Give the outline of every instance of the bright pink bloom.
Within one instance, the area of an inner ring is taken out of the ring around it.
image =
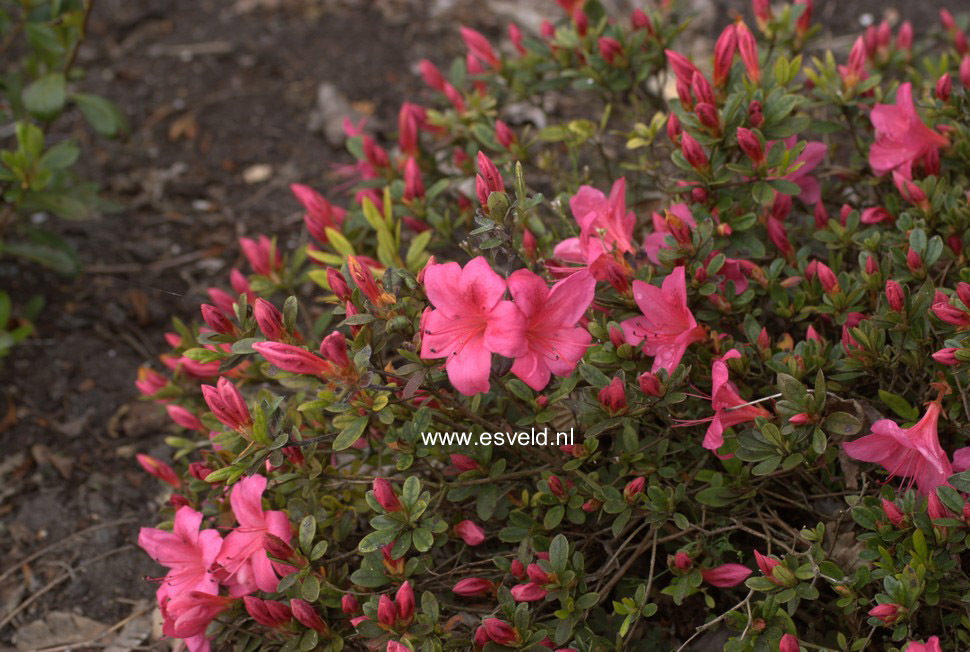
[[[512,358],[526,354],[529,346],[525,338],[526,319],[513,302],[501,299],[507,286],[505,280],[492,270],[485,258],[478,256],[463,267],[453,262],[431,266],[425,272],[425,289],[430,301],[435,308],[426,318],[422,340],[421,358],[447,358],[445,368],[452,384],[461,394],[470,395],[489,390],[489,378],[492,352]]]
[[[645,237],[643,248],[646,252],[648,259],[655,265],[659,265],[659,249],[668,249],[667,236],[673,234],[675,241],[690,240],[690,233],[697,225],[688,206],[683,203],[676,203],[666,209],[663,216],[655,211],[652,216],[654,230]]]
[[[854,459],[881,464],[893,476],[911,479],[910,484],[915,483],[920,493],[927,495],[945,482],[953,472],[949,459],[939,444],[937,428],[941,407],[939,402],[933,401],[927,407],[927,411],[917,424],[905,430],[889,419],[883,419],[873,423],[870,434],[842,445],[846,453]]]
[[[199,530],[202,520],[202,514],[188,507],[181,507],[176,512],[173,532],[152,528],[140,528],[137,544],[157,562],[170,569],[166,574],[157,595],[160,603],[170,598],[193,591],[216,595],[219,589],[218,581],[210,571],[222,544],[222,538],[216,529]]]
[[[273,564],[267,556],[263,544],[266,533],[273,534],[288,543],[291,537],[290,525],[287,515],[281,511],[263,511],[262,496],[267,484],[267,479],[259,474],[240,479],[230,494],[230,505],[239,525],[226,536],[216,562],[226,574],[224,582],[230,585],[230,594],[236,596],[248,594],[257,589],[267,592],[275,592],[279,581]]]
[[[715,414],[705,435],[703,446],[710,450],[718,450],[723,444],[723,433],[724,429],[743,423],[753,421],[758,417],[770,417],[771,413],[757,405],[743,405],[747,402],[738,394],[736,386],[730,381],[727,360],[741,357],[737,349],[733,349],[712,364],[712,404]]]
[[[325,197],[308,186],[300,184],[291,184],[290,189],[306,210],[304,217],[304,222],[311,236],[323,244],[329,242],[324,229],[329,228],[339,231],[343,221],[346,211],[342,208],[336,206],[327,201]]]
[[[452,589],[455,594],[470,597],[485,595],[494,591],[494,583],[484,578],[466,578],[456,583]]]
[[[664,280],[661,288],[639,281],[633,281],[633,296],[644,315],[625,320],[621,324],[628,344],[635,346],[642,342],[644,354],[655,357],[651,370],[655,373],[661,368],[670,373],[677,367],[690,343],[702,340],[705,336],[703,328],[698,326],[687,304],[685,268],[679,265]]]
[[[869,161],[874,173],[881,176],[893,170],[897,170],[907,178],[912,178],[912,165],[931,153],[938,154],[938,149],[949,145],[948,139],[925,125],[921,120],[913,102],[911,84],[907,82],[898,87],[895,105],[877,104],[871,111],[871,120],[876,132],[876,140],[870,148]]]
[[[467,519],[457,524],[454,528],[455,534],[461,538],[467,546],[477,546],[484,542],[485,538],[485,533],[483,529],[472,521]]]
[[[582,270],[558,282],[550,288],[542,278],[524,268],[513,273],[508,280],[508,286],[515,305],[526,320],[525,338],[528,349],[515,359],[511,372],[535,390],[541,390],[547,385],[552,374],[564,377],[571,374],[593,339],[587,330],[576,325],[592,302],[596,282],[593,276]]]
[[[597,263],[603,256],[630,253],[634,251],[632,240],[635,217],[634,212],[626,210],[626,182],[624,177],[614,181],[608,200],[602,192],[589,186],[582,186],[570,200],[570,209],[580,228],[580,236],[563,240],[554,248],[554,256],[564,261],[587,267],[597,280],[607,280],[606,273]]]
[[[232,604],[232,598],[195,590],[189,590],[159,604],[164,619],[163,632],[168,637],[184,639],[190,650],[209,650],[208,642],[204,638],[205,630],[214,619]]]
[[[752,573],[751,569],[739,564],[732,563],[728,563],[709,569],[701,570],[702,580],[713,586],[721,588],[728,588],[736,586],[744,581]]]
[[[169,465],[153,457],[140,453],[136,455],[136,460],[145,472],[176,488],[181,487],[181,480],[179,477]]]
[[[933,636],[929,638],[925,644],[914,641],[909,643],[904,649],[903,652],[942,652],[942,648],[938,636]]]

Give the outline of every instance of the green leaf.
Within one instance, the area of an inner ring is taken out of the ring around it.
[[[568,542],[563,534],[559,534],[555,536],[550,544],[549,551],[550,563],[557,574],[561,574],[566,568],[568,561]]]
[[[825,420],[823,424],[824,429],[830,433],[843,436],[850,436],[859,432],[862,428],[862,423],[854,416],[845,412],[832,412]]]
[[[912,406],[902,397],[884,390],[880,389],[878,393],[880,400],[899,416],[908,420],[914,420],[919,417],[919,413],[918,409]]]
[[[34,81],[24,89],[22,96],[24,107],[34,116],[42,120],[49,120],[57,116],[64,108],[66,101],[66,81],[64,75],[58,72],[49,74]]]
[[[333,451],[339,451],[347,449],[351,446],[359,439],[367,425],[368,419],[365,415],[355,419],[339,433],[332,446]]]
[[[124,134],[128,132],[127,120],[116,105],[106,99],[96,95],[81,93],[72,93],[69,97],[77,106],[87,121],[98,134],[107,137],[112,137]]]
[[[420,552],[426,552],[431,549],[434,540],[431,532],[427,529],[423,527],[419,527],[412,532],[412,542],[416,550]]]
[[[543,525],[546,530],[551,530],[557,527],[561,522],[565,513],[565,508],[561,505],[555,505],[545,514]]]
[[[320,585],[318,580],[315,575],[308,575],[304,580],[301,589],[302,598],[306,601],[311,603],[315,602],[319,598],[320,590]]]
[[[301,549],[305,554],[309,554],[311,550],[311,546],[316,533],[317,524],[314,515],[307,515],[302,521],[299,530],[299,544]]]
[[[43,244],[23,242],[0,242],[0,254],[20,257],[42,265],[60,274],[67,276],[72,276],[80,273],[80,266],[75,257],[65,250]]]

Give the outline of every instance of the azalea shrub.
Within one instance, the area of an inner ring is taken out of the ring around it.
[[[970,68],[964,20],[942,12],[942,26],[917,36],[909,24],[872,26],[841,54],[818,50],[811,0],[778,7],[762,1],[721,31],[712,56],[690,60],[678,38],[686,23],[672,4],[610,17],[596,1],[559,1],[563,11],[530,37],[513,24],[503,45],[463,27],[468,56],[445,67],[421,61],[427,93],[401,105],[396,143],[378,142],[364,124],[344,123],[354,164],[339,168],[340,188],[291,187],[307,227],[299,240],[258,233],[239,240],[246,267],[233,271],[192,325],[177,320],[160,368],[143,367],[136,386],[184,431],[170,438],[172,462],[139,455],[143,468],[173,488],[159,525],[141,530],[139,545],[166,569],[156,592],[166,634],[195,650],[651,650],[880,650],[913,652],[970,649],[968,553],[970,308]]]

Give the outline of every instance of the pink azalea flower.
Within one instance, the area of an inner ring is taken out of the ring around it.
[[[926,643],[921,643],[914,641],[911,642],[905,647],[903,652],[942,652],[942,648],[938,636],[933,636],[928,639]]]
[[[655,372],[662,368],[671,373],[679,364],[686,349],[690,344],[704,338],[704,330],[696,322],[687,305],[685,268],[679,265],[664,280],[661,288],[639,281],[633,281],[633,296],[644,315],[625,320],[621,325],[627,343],[636,346],[642,342],[644,353],[655,358],[651,370]]]
[[[910,479],[910,484],[915,483],[920,493],[926,495],[942,485],[953,472],[949,459],[939,444],[937,428],[941,407],[939,401],[932,401],[920,421],[911,428],[903,429],[890,419],[882,419],[872,425],[870,434],[842,445],[846,453],[854,459],[881,464],[893,476]]]
[[[512,586],[511,594],[515,601],[520,602],[528,602],[541,600],[546,597],[547,593],[539,584],[532,582]]]
[[[227,609],[233,601],[232,598],[196,591],[189,591],[163,602],[160,606],[163,618],[163,632],[166,636],[183,639],[191,652],[201,652],[210,650],[209,643],[204,634],[207,627],[217,616]]]
[[[225,583],[230,585],[230,593],[236,596],[248,594],[257,589],[267,592],[275,592],[278,584],[277,574],[264,549],[264,534],[270,533],[289,543],[291,536],[290,525],[287,515],[281,511],[263,511],[262,496],[267,484],[267,479],[259,474],[241,479],[233,489],[230,498],[231,508],[240,525],[226,536],[216,561],[226,576]]]
[[[157,594],[160,603],[166,599],[192,591],[214,594],[218,594],[219,584],[210,569],[218,554],[223,540],[216,529],[199,530],[202,520],[202,514],[187,506],[177,509],[173,532],[152,528],[140,528],[137,544],[157,562],[170,569],[165,576]]]
[[[963,447],[955,451],[953,455],[953,460],[952,467],[954,472],[957,473],[970,470],[970,447]]]
[[[646,236],[643,246],[651,263],[659,265],[659,250],[669,248],[666,242],[667,236],[673,233],[671,226],[671,218],[675,218],[690,231],[696,228],[696,222],[686,204],[682,203],[672,204],[665,212],[667,215],[663,216],[656,212],[652,215],[654,231]]]
[[[511,301],[501,300],[506,288],[506,281],[492,270],[486,260],[478,256],[463,267],[453,262],[430,266],[425,270],[424,282],[427,295],[435,309],[424,319],[421,358],[447,358],[445,366],[450,382],[461,394],[470,395],[488,391],[492,352],[508,357],[524,355],[528,349],[524,335],[526,319]]]
[[[485,533],[483,529],[472,521],[467,519],[457,524],[454,528],[455,534],[463,540],[466,545],[473,546],[477,546],[484,542],[485,538]]]
[[[876,132],[876,140],[870,148],[869,161],[874,173],[881,176],[893,170],[897,170],[908,179],[912,177],[912,165],[928,155],[933,156],[938,154],[938,149],[949,145],[948,139],[925,125],[916,110],[913,101],[911,84],[906,82],[897,89],[895,105],[878,104],[872,109],[870,117]]]
[[[528,347],[525,353],[515,359],[511,372],[536,391],[542,390],[549,382],[551,375],[568,376],[582,357],[592,340],[588,330],[575,326],[593,300],[596,281],[587,271],[580,271],[558,282],[550,289],[542,278],[525,268],[513,273],[507,281],[514,303],[526,319],[525,339]]]
[[[750,569],[743,565],[732,563],[728,563],[712,568],[701,571],[702,579],[713,586],[721,588],[729,588],[737,585],[744,581],[752,572]]]
[[[801,165],[798,169],[782,178],[795,183],[802,189],[798,197],[805,205],[813,205],[820,200],[820,187],[818,182],[810,173],[820,164],[827,154],[828,148],[824,143],[811,141],[806,143],[805,148],[795,161]],[[783,141],[789,149],[795,146],[797,140],[797,136],[792,136]]]
[[[627,211],[625,198],[626,186],[625,177],[614,181],[609,198],[600,191],[588,185],[581,186],[577,192],[570,200],[570,208],[573,216],[580,228],[580,236],[562,241],[554,248],[554,255],[565,261],[589,267],[602,256],[616,251],[621,254],[633,252],[632,236],[636,218],[632,211]]]

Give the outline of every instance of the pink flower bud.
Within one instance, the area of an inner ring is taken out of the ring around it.
[[[766,578],[773,583],[778,584],[778,580],[773,577],[773,569],[781,563],[781,562],[773,558],[761,554],[758,550],[754,550],[755,559],[758,566],[761,571]]]
[[[646,481],[646,477],[640,476],[630,481],[624,489],[623,495],[625,500],[628,504],[633,504],[644,489]]]
[[[473,641],[476,649],[480,649],[484,647],[489,641],[488,635],[484,626],[479,626],[476,630]]]
[[[275,242],[261,234],[256,241],[249,238],[240,238],[239,243],[244,255],[255,273],[264,276],[269,276],[280,269],[282,259],[280,253],[276,248]]]
[[[398,620],[404,623],[410,622],[414,614],[415,602],[413,590],[409,582],[405,581],[397,591],[394,599],[397,611]]]
[[[874,607],[868,612],[868,615],[877,619],[887,625],[894,623],[898,619],[900,609],[899,605],[889,603],[887,604],[881,604]]]
[[[935,490],[929,493],[928,498],[928,507],[927,509],[929,517],[934,520],[937,519],[948,518],[952,516],[942,503]]]
[[[201,481],[205,481],[205,479],[212,471],[211,469],[201,462],[194,462],[189,465],[188,471],[191,477]]]
[[[236,328],[221,310],[210,304],[202,304],[201,309],[202,316],[207,326],[217,333],[224,334],[232,334],[236,332]]]
[[[641,9],[637,8],[632,11],[631,20],[632,26],[634,31],[645,30],[652,35],[655,33],[654,27],[647,14]]]
[[[554,581],[554,577],[545,572],[537,563],[528,564],[527,570],[527,574],[530,580],[535,583],[541,585],[552,583]]]
[[[301,624],[320,633],[326,633],[329,629],[312,606],[304,600],[294,598],[290,600],[290,608],[295,619]]]
[[[167,385],[168,381],[165,377],[149,368],[143,366],[138,369],[135,385],[139,392],[145,396],[151,396]]]
[[[885,292],[890,310],[897,312],[901,312],[904,305],[904,292],[902,286],[897,282],[891,279],[886,281]]]
[[[737,137],[739,146],[753,163],[756,167],[764,164],[764,154],[762,146],[759,140],[752,131],[740,126],[737,130]]]
[[[537,601],[545,598],[548,592],[535,582],[530,582],[517,585],[513,587],[510,592],[514,600],[518,602],[526,602]]]
[[[806,340],[809,341],[821,342],[822,340],[821,336],[817,332],[810,324],[806,331]]]
[[[322,243],[328,243],[326,229],[331,228],[339,230],[345,216],[346,211],[328,202],[325,197],[308,186],[300,184],[292,184],[289,189],[305,208],[304,223],[312,237]]]
[[[703,74],[699,71],[695,71],[691,79],[691,89],[697,102],[715,106],[716,102],[711,84]]]
[[[378,604],[378,622],[387,627],[394,627],[397,617],[397,611],[394,602],[386,595],[381,595]]]
[[[243,597],[244,606],[247,612],[257,623],[271,628],[275,628],[287,623],[291,620],[291,615],[289,607],[278,602],[259,599],[248,595]]]
[[[864,224],[874,224],[884,222],[893,222],[893,216],[884,208],[880,206],[864,208],[860,216],[860,221]]]
[[[216,386],[206,385],[201,386],[203,397],[213,415],[223,424],[237,431],[243,431],[252,425],[252,418],[245,400],[237,388],[226,377],[220,377],[217,382]]]
[[[865,267],[866,274],[871,275],[878,273],[879,269],[878,265],[873,256],[869,255],[866,260]]]
[[[469,597],[480,596],[488,594],[493,591],[495,586],[493,582],[483,578],[466,578],[456,583],[452,589],[452,592],[458,595]]]
[[[483,624],[486,634],[491,641],[500,645],[505,645],[516,642],[519,638],[517,630],[510,625],[496,618],[489,618],[484,620]]]
[[[482,528],[470,520],[465,520],[454,526],[455,534],[463,540],[466,545],[471,546],[477,546],[484,542],[485,538],[485,533]]]
[[[904,52],[907,58],[910,56],[912,47],[913,35],[913,31],[911,23],[907,20],[902,23],[897,34],[895,42],[895,48],[899,51]]]
[[[956,31],[956,23],[954,17],[947,9],[944,8],[939,10],[939,15],[943,29],[948,32]]]
[[[945,323],[955,326],[960,327],[970,326],[970,314],[959,308],[948,303],[936,303],[930,308],[936,317]]]
[[[355,368],[349,359],[348,354],[348,348],[345,336],[338,331],[334,331],[324,338],[321,343],[319,348],[319,352],[322,357],[334,365],[338,370],[346,372],[352,376]]]
[[[417,163],[413,156],[407,159],[404,172],[405,186],[403,194],[403,199],[410,200],[423,197],[425,193],[425,189],[421,177],[421,173]]]
[[[718,38],[715,47],[713,75],[713,82],[715,86],[719,88],[723,86],[726,81],[733,63],[734,56],[737,49],[737,34],[735,24],[729,24],[722,32]]]
[[[807,32],[811,25],[811,21],[813,12],[813,0],[795,0],[795,5],[804,5],[804,9],[802,13],[796,21],[795,29],[796,33],[799,37],[803,37]]]
[[[773,18],[773,15],[770,0],[752,0],[752,7],[753,13],[759,25],[763,30],[767,25]]]
[[[670,113],[667,120],[666,127],[667,135],[672,144],[679,145],[682,131],[679,120],[675,113]]]
[[[379,288],[369,267],[364,265],[358,257],[352,256],[347,256],[347,265],[351,276],[361,293],[375,306],[382,307],[395,303],[396,299]]]
[[[356,598],[348,593],[342,596],[341,601],[341,609],[344,614],[348,616],[354,615],[360,611],[360,605]]]
[[[610,37],[600,37],[598,40],[598,48],[600,55],[608,64],[613,65],[623,56],[623,47],[621,43],[615,39]]]
[[[536,239],[532,232],[527,228],[523,228],[522,245],[527,258],[533,261],[536,259],[537,247]]]
[[[595,499],[591,498],[584,502],[581,508],[584,512],[589,513],[595,512],[597,510],[601,507],[602,503]]]
[[[561,499],[567,495],[560,479],[555,475],[551,475],[547,480],[547,485],[551,494]]]
[[[466,46],[473,55],[496,70],[500,69],[501,63],[488,41],[480,32],[463,26],[459,29]]]
[[[702,580],[711,585],[720,588],[728,588],[736,586],[744,581],[753,572],[748,568],[742,565],[733,563],[728,563],[709,569],[705,569],[701,571]]]
[[[909,248],[906,258],[907,266],[911,272],[916,273],[922,270],[923,266],[923,261],[920,255],[913,249]]]
[[[709,161],[707,155],[698,143],[688,132],[684,131],[681,136],[681,147],[682,153],[685,159],[695,170],[700,171],[706,170],[709,166]]]
[[[326,361],[301,347],[275,342],[257,342],[252,344],[252,348],[269,362],[281,370],[290,373],[312,375],[322,375],[332,371],[332,366]]]
[[[937,81],[935,87],[936,98],[945,103],[949,101],[951,95],[952,87],[951,77],[948,73],[944,73]]]
[[[720,131],[720,117],[716,107],[711,104],[705,103],[699,103],[694,106],[694,111],[698,118],[701,124],[716,133]]]
[[[424,111],[421,107],[408,102],[404,102],[401,107],[398,117],[398,143],[401,150],[404,154],[413,156],[417,153],[418,147],[419,130],[422,122]]]
[[[526,55],[527,51],[523,44],[523,36],[519,27],[514,23],[509,23],[507,29],[508,36],[510,41],[520,55]]]
[[[203,432],[207,432],[207,430],[197,416],[185,408],[181,406],[173,404],[166,405],[166,410],[170,418],[178,425],[186,429]]]
[[[805,425],[814,421],[813,417],[806,413],[798,413],[789,417],[789,423],[796,426],[800,426]]]
[[[658,377],[651,372],[647,371],[640,374],[638,378],[638,382],[641,392],[648,396],[657,397],[662,395],[663,389]]]
[[[500,120],[496,120],[495,127],[496,138],[501,145],[506,149],[510,149],[512,145],[516,143],[517,139],[515,133],[510,129],[506,123]]]
[[[736,28],[738,40],[738,48],[748,76],[752,83],[756,86],[760,84],[760,69],[759,58],[756,40],[754,36],[741,19],[736,24]]]
[[[484,152],[479,151],[477,157],[478,164],[480,175],[485,182],[489,192],[504,192],[505,188],[503,179],[497,168]],[[487,195],[486,197],[486,205],[487,203]]]
[[[891,502],[884,498],[881,498],[881,503],[884,514],[891,525],[898,527],[904,523],[904,514],[895,503]]]
[[[136,460],[145,472],[168,484],[173,487],[178,488],[182,485],[179,477],[169,465],[153,457],[143,454],[136,454]]]
[[[962,84],[965,88],[970,87],[970,55],[964,55],[961,59],[959,66],[958,73]]]
[[[283,323],[283,317],[279,310],[272,304],[268,301],[262,298],[257,298],[253,308],[253,313],[259,329],[267,339],[277,341],[284,338],[286,332]]]
[[[954,366],[959,364],[959,361],[955,358],[955,353],[958,349],[954,347],[947,347],[949,348],[944,348],[932,354],[932,358],[938,363],[949,366]]]
[[[444,91],[445,80],[438,68],[430,61],[422,58],[419,62],[419,71],[425,82],[432,89],[440,92]]]
[[[327,281],[329,288],[337,297],[340,302],[344,303],[350,300],[351,295],[351,291],[342,274],[334,268],[328,267],[326,271]]]
[[[766,229],[770,240],[786,257],[790,257],[794,252],[793,248],[787,234],[787,232],[783,224],[780,220],[773,218],[769,218],[766,223]]]
[[[865,39],[860,35],[854,43],[849,55],[847,65],[838,67],[844,84],[847,89],[852,89],[865,77],[866,47]]]
[[[480,469],[481,468],[478,462],[471,458],[462,454],[454,453],[450,455],[450,460],[453,466],[460,472],[466,472]]]
[[[627,408],[627,404],[624,384],[619,377],[614,377],[610,384],[599,391],[598,398],[600,404],[612,415],[618,414]]]
[[[779,652],[799,652],[800,648],[797,638],[789,633],[785,633],[782,637],[779,643]]]
[[[526,576],[526,572],[524,567],[522,563],[518,559],[514,559],[511,563],[509,571],[511,575],[517,579],[521,580]]]
[[[964,306],[970,307],[970,284],[961,281],[957,284],[956,288],[956,292],[957,296]]]
[[[674,556],[674,567],[683,572],[687,572],[692,568],[693,564],[691,557],[685,551],[678,551]]]
[[[373,490],[374,498],[383,509],[387,512],[392,512],[401,511],[402,506],[389,481],[383,477],[374,478],[373,485]]]
[[[954,38],[954,45],[958,54],[962,56],[968,54],[968,41],[966,33],[962,31],[956,31]]]

